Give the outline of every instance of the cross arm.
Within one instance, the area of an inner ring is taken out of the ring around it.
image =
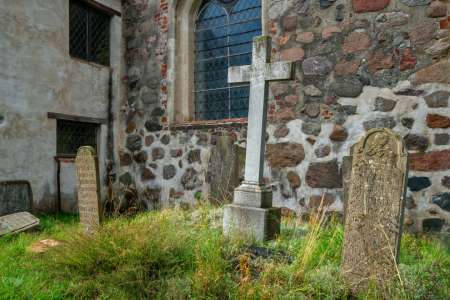
[[[246,83],[250,82],[250,72],[251,68],[250,64],[245,66],[241,66],[229,67],[228,74],[228,82],[229,84],[236,83]]]
[[[295,78],[295,62],[277,62],[275,63],[267,63],[266,66],[266,80],[269,81],[279,81],[294,80]]]

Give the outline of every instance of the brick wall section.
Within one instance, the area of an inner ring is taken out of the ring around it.
[[[160,97],[161,103],[167,111],[167,104],[168,100],[167,93],[167,46],[168,24],[168,0],[160,0],[160,3],[158,11],[154,18],[154,23],[160,34],[160,43],[156,47],[156,56],[160,62],[161,66],[160,82],[161,86],[161,90]],[[164,127],[164,130],[168,130],[167,116],[160,117]]]
[[[447,220],[442,230],[450,229],[450,213],[441,210],[431,202],[433,197],[448,190],[448,180],[444,173],[450,171],[450,126],[450,97],[449,26],[448,1],[433,1],[429,4],[408,6],[415,1],[405,0],[376,1],[347,0],[325,1],[309,1],[309,6],[300,5],[306,1],[269,0],[268,32],[272,39],[271,61],[296,61],[296,77],[294,81],[270,83],[268,109],[267,148],[276,150],[266,156],[264,180],[274,190],[274,204],[307,213],[314,200],[326,193],[332,209],[342,210],[341,166],[343,156],[349,155],[349,149],[366,131],[376,127],[389,127],[404,137],[411,159],[410,178],[430,180],[431,185],[421,190],[408,189],[407,198],[417,203],[408,207],[405,213],[414,219],[413,230],[421,230],[422,221],[433,217]],[[124,61],[128,68],[128,74],[124,74],[122,81],[128,88],[128,101],[120,108],[120,118],[127,138],[123,142],[121,156],[128,158],[119,175],[122,183],[130,185],[145,197],[145,191],[157,191],[162,201],[171,201],[183,193],[185,202],[193,200],[193,193],[207,191],[208,183],[209,154],[222,132],[226,130],[242,149],[246,148],[247,119],[192,122],[184,124],[168,124],[166,110],[172,102],[167,93],[167,32],[172,23],[168,18],[168,0],[127,0],[123,6],[124,32],[135,26],[133,34],[125,37],[126,49]],[[151,22],[153,28],[143,35],[136,30],[144,22]],[[196,172],[187,189],[181,183],[193,168]],[[142,150],[151,158],[148,162],[140,162],[133,158]],[[304,153],[306,158],[292,164],[290,160],[297,150]],[[271,167],[275,156],[280,167]],[[430,209],[438,211],[437,215],[429,216]],[[241,153],[240,163],[245,163],[245,155]],[[149,88],[152,96],[148,99],[146,92]],[[287,179],[298,178],[295,184]],[[242,180],[243,168],[240,164]]]

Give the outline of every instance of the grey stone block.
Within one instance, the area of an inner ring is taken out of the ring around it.
[[[225,206],[224,217],[224,234],[231,234],[235,233],[247,239],[255,237],[257,241],[263,241],[272,239],[280,233],[281,208],[260,208],[248,207],[233,204]]]

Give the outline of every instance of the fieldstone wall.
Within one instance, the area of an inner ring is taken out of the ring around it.
[[[450,114],[449,101],[450,95],[449,28],[450,16],[447,1],[414,0],[394,0],[372,1],[361,0],[311,1],[268,0],[268,29],[273,40],[272,61],[297,61],[296,81],[271,84],[269,101],[267,147],[264,180],[274,190],[274,206],[285,207],[284,212],[307,213],[318,205],[323,195],[331,210],[343,211],[342,157],[349,155],[350,147],[368,130],[378,127],[389,127],[403,136],[411,156],[411,168],[407,194],[406,225],[413,231],[421,230],[446,231],[450,229]],[[124,61],[128,67],[121,81],[127,86],[128,95],[120,113],[122,136],[120,180],[122,186],[130,186],[147,199],[167,203],[171,201],[194,202],[194,193],[209,191],[211,150],[225,129],[243,150],[246,146],[246,119],[230,120],[208,123],[168,124],[167,111],[174,99],[167,99],[167,26],[174,26],[174,20],[167,20],[169,0],[128,0],[123,3],[123,23]],[[240,180],[243,180],[243,170],[245,150],[240,156]]]

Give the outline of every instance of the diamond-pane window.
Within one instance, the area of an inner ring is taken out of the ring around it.
[[[71,56],[92,62],[107,66],[109,66],[110,57],[109,42],[110,17],[88,6],[82,4],[76,1],[71,0],[69,4],[69,51]]]
[[[78,150],[81,146],[92,146],[97,152],[97,126],[90,124],[77,123],[62,121],[57,120],[57,154],[77,154]]]
[[[249,99],[250,88],[248,84],[227,84],[228,68],[232,66],[250,65],[252,61],[252,49],[253,37],[262,35],[261,11],[261,0],[203,0],[198,13],[195,30],[195,69],[194,73],[195,89],[195,114],[196,120],[212,120],[248,117]]]

